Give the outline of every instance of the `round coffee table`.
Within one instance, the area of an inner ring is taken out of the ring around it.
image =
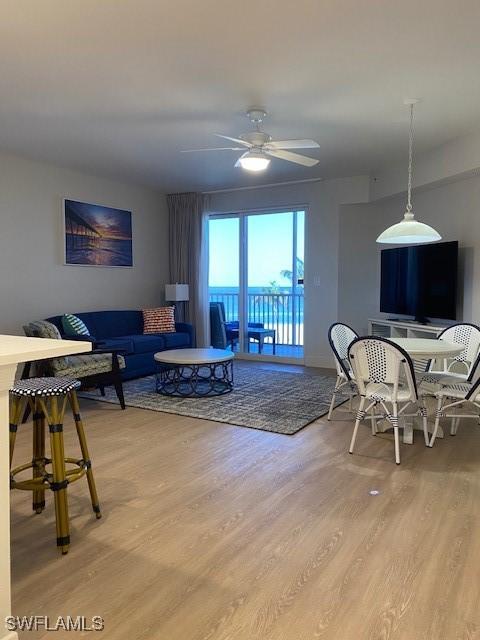
[[[176,349],[156,353],[154,357],[159,366],[156,376],[156,389],[158,393],[169,396],[186,398],[191,397],[202,397],[222,395],[233,391],[233,363],[234,355],[232,351],[210,348],[202,348],[198,349]]]

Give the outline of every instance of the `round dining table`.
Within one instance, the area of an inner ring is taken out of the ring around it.
[[[390,340],[405,350],[410,356],[414,360],[445,359],[452,358],[461,353],[466,348],[462,344],[445,341],[441,339],[417,338],[391,338]]]
[[[458,343],[449,342],[441,339],[417,338],[390,338],[390,340],[405,350],[413,360],[426,361],[433,359],[439,360],[452,358],[460,354],[464,350],[465,346]],[[403,442],[406,444],[413,444],[413,430],[422,430],[421,424],[415,424],[415,419],[411,422],[404,418]],[[440,429],[437,437],[443,437],[443,431]]]

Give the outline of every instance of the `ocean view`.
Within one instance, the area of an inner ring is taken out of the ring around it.
[[[303,345],[304,299],[303,288],[298,287],[296,294],[292,294],[291,287],[248,287],[247,307],[248,322],[261,322],[265,328],[276,329],[278,344]],[[239,287],[209,287],[210,301],[224,302],[226,321],[239,321]]]
[[[304,211],[291,211],[247,216],[246,224],[242,226],[238,217],[210,219],[209,228],[209,286],[210,300],[224,303],[226,322],[240,320],[240,306],[245,314],[245,322],[258,324],[264,328],[275,331],[276,344],[299,347],[303,346],[304,298],[303,282],[304,272]],[[244,290],[240,291],[239,278],[241,270],[248,285],[243,299]],[[247,242],[247,254],[241,259],[240,254],[241,238]],[[301,282],[292,288],[294,282]]]

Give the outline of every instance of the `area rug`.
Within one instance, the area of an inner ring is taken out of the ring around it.
[[[124,385],[125,402],[128,406],[175,414],[247,427],[291,436],[328,412],[335,381],[335,377],[305,373],[296,373],[270,369],[250,365],[244,362],[234,362],[234,389],[231,393],[218,397],[181,399],[166,397],[156,393],[154,376],[128,381]],[[119,404],[113,388],[106,388],[104,398],[97,391],[83,392],[80,396],[100,401]]]

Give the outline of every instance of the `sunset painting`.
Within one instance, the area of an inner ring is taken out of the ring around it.
[[[65,250],[65,260],[68,265],[111,266],[133,267],[132,244],[132,215],[129,211],[64,199]]]

